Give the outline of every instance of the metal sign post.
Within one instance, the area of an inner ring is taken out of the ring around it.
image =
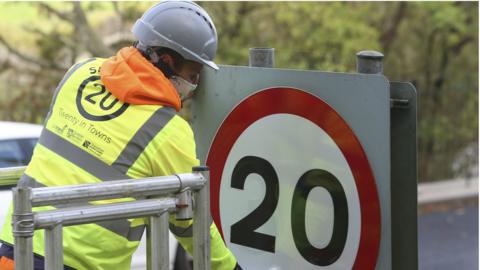
[[[415,87],[412,84],[403,82],[390,82],[391,100],[391,186],[392,238],[392,269],[418,269],[417,218],[417,135],[416,129],[417,119],[417,96]],[[362,51],[357,54],[357,72],[369,74],[383,74],[383,54],[375,51]]]
[[[403,82],[391,82],[390,86],[392,102],[391,117],[391,192],[392,202],[391,206],[392,218],[392,269],[396,270],[407,269],[418,269],[418,244],[417,209],[417,180],[418,176],[417,171],[417,95],[415,87],[412,84]]]
[[[273,68],[275,64],[275,54],[274,56],[275,49],[273,48],[250,48],[249,53],[249,66],[252,67],[262,67]]]

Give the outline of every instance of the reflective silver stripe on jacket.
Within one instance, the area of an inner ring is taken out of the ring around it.
[[[169,228],[170,230],[175,236],[180,237],[184,237],[184,238],[193,236],[193,226],[191,225],[185,228],[178,226],[175,225],[171,223],[169,223]]]
[[[176,226],[175,224],[169,223],[169,228],[170,230],[175,236],[180,237],[186,238],[187,237],[192,237],[193,235],[193,224],[189,225],[190,226],[183,228],[185,227]],[[211,218],[209,221],[210,226],[212,225],[213,221]]]
[[[44,128],[38,142],[45,147],[66,159],[77,166],[98,178],[104,181],[127,179],[132,179],[114,168],[103,162],[87,152],[72,144],[63,138],[47,129],[48,128]]]
[[[114,167],[123,173],[126,174],[130,168],[135,162],[147,146],[166,124],[175,116],[176,112],[173,108],[169,107],[162,107],[155,112],[142,126],[135,134],[125,147],[122,152],[117,159],[112,165]]]

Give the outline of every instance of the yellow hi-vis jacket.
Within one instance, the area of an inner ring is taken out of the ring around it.
[[[191,172],[192,167],[200,164],[196,158],[193,133],[188,123],[176,114],[180,103],[178,95],[168,79],[133,48],[123,48],[116,56],[108,60],[92,58],[79,63],[70,69],[58,86],[39,141],[35,148],[32,159],[18,185],[36,187],[81,184],[130,178],[139,178]],[[106,221],[63,228],[64,264],[79,270],[117,270],[130,269],[132,253],[136,250],[144,230],[146,219],[131,219]],[[236,261],[233,255],[226,247],[214,223],[210,227],[211,238],[211,251],[212,269],[230,270],[235,267]],[[170,221],[170,230],[186,250],[192,255],[192,221],[176,221],[172,215]],[[33,248],[35,253],[44,256],[44,231],[35,231],[33,239]],[[8,218],[5,222],[0,240],[12,245],[11,206]],[[49,206],[35,208],[34,211],[53,208]]]

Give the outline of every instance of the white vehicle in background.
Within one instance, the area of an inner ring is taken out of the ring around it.
[[[23,166],[27,165],[31,158],[33,150],[42,130],[42,126],[33,124],[9,122],[0,122],[0,168],[8,167]]]
[[[0,168],[23,166],[26,166],[29,162],[31,158],[35,144],[36,144],[42,130],[42,126],[33,124],[9,122],[0,122]],[[0,181],[0,232],[3,225],[12,197],[10,189],[16,185],[16,181],[12,182]]]
[[[0,168],[10,167],[25,166],[29,163],[32,156],[33,150],[40,136],[43,127],[40,125],[24,123],[8,122],[4,122],[0,121]],[[191,259],[181,247],[173,235],[169,232],[169,249],[170,269],[175,270],[188,270],[192,269],[191,264]],[[17,182],[10,182],[0,181],[0,231],[1,231],[12,197],[11,188],[15,186]],[[131,270],[142,270],[146,269],[146,238],[144,234],[139,247],[132,257]]]

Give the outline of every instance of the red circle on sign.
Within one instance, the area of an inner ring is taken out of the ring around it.
[[[309,120],[326,132],[338,146],[345,158],[353,175],[358,193],[361,213],[361,224],[359,245],[353,269],[374,269],[376,264],[379,250],[381,229],[380,208],[376,185],[372,171],[366,155],[359,141],[352,130],[339,114],[330,106],[319,98],[302,90],[282,87],[283,88],[270,88],[256,93],[248,97],[235,107],[222,123],[215,136],[207,157],[207,164],[210,168],[211,194],[211,208],[212,216],[223,238],[223,231],[221,227],[220,211],[219,204],[221,179],[227,158],[233,146],[239,137],[248,127],[261,118],[275,114],[290,114],[302,117]]]

